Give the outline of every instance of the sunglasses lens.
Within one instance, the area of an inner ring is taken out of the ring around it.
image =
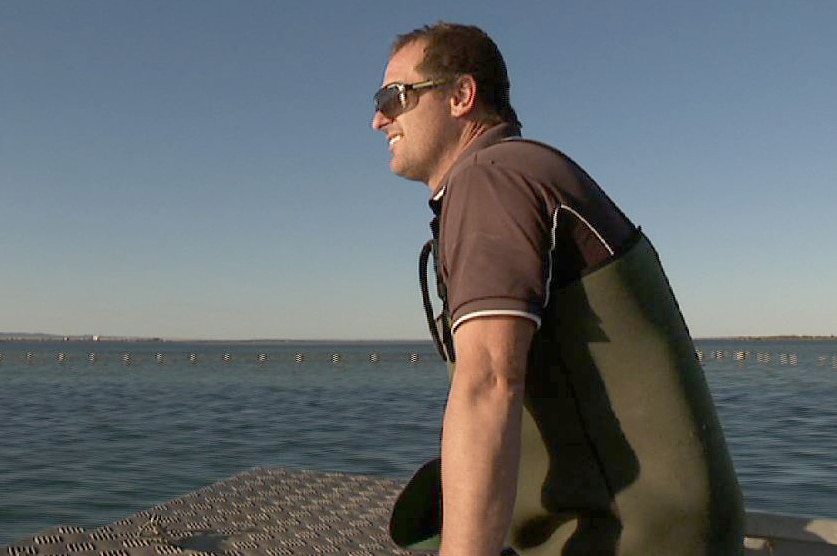
[[[375,110],[382,113],[389,118],[393,118],[398,115],[402,107],[399,96],[399,89],[396,87],[386,87],[379,90],[373,97]]]

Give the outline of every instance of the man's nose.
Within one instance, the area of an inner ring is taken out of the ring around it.
[[[372,121],[372,128],[375,130],[381,130],[385,125],[391,121],[391,120],[382,113],[380,111],[376,111]]]

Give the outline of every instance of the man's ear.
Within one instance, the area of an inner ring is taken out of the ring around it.
[[[462,117],[468,115],[476,109],[477,101],[477,84],[475,78],[471,75],[467,74],[459,77],[453,85],[451,91],[450,101],[451,115],[455,117]]]

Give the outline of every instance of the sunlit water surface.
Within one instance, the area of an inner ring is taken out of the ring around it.
[[[446,372],[430,344],[142,343],[0,342],[0,546],[56,525],[101,526],[252,467],[269,466],[369,474],[403,478],[436,453],[447,382]],[[837,518],[837,343],[702,341],[697,343],[726,433],[749,509]]]

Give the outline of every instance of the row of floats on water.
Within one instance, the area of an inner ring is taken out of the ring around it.
[[[54,355],[54,360],[60,365],[78,361],[81,357],[90,364],[95,364],[112,360],[115,355],[111,354],[105,356],[92,352],[85,355],[71,354],[64,352],[60,352]],[[254,361],[261,366],[271,362],[271,356],[266,353],[257,353],[255,359],[244,358],[239,354],[225,352],[218,356],[210,358],[210,360],[220,360],[221,363],[229,365],[241,361]],[[125,366],[146,362],[146,356],[139,356],[130,352],[126,352],[116,356],[118,362]],[[180,357],[173,357],[169,354],[159,352],[152,355],[151,361],[158,365],[165,365],[172,362],[181,362]],[[323,354],[314,357],[298,352],[293,355],[292,360],[295,364],[300,364],[314,360],[320,362]],[[203,362],[208,358],[193,352],[186,355],[185,362],[192,365],[197,365]],[[32,352],[26,352],[22,358],[23,362],[30,365],[43,360],[43,356]],[[327,355],[326,361],[338,366],[348,359],[341,353],[332,353]],[[371,363],[378,363],[382,361],[382,355],[377,352],[371,352],[365,360]],[[421,356],[415,352],[407,354],[406,360],[413,365],[420,362]],[[6,359],[4,354],[0,352],[0,363],[3,363]],[[354,354],[350,359],[354,360],[356,356]],[[399,357],[399,362],[404,360]]]
[[[738,351],[729,351],[715,350],[707,353],[697,349],[696,354],[698,359],[703,365],[708,359],[720,361],[729,360],[734,361],[742,365],[750,361],[754,361],[759,364],[768,365],[777,364],[781,366],[797,366],[799,363],[799,358],[797,354],[793,353],[783,353],[775,354],[767,352],[758,352],[754,353],[742,350]],[[825,356],[822,355],[817,357],[817,366],[824,366],[829,365],[837,369],[837,355]]]
[[[779,353],[717,350],[709,351],[696,350],[696,355],[699,362],[704,365],[709,361],[732,361],[742,365],[752,362],[763,365],[799,366],[799,356],[794,353]],[[54,360],[61,365],[84,360],[91,364],[113,361],[114,356],[121,365],[128,366],[147,362],[147,355],[138,355],[130,352],[103,355],[91,352],[87,354],[72,354],[65,352],[54,354]],[[208,357],[210,361],[218,361],[227,365],[244,361],[254,362],[261,366],[274,361],[283,361],[286,357],[276,358],[264,352],[257,353],[255,358],[244,357],[239,353],[224,352],[219,355]],[[339,353],[332,353],[323,361],[323,353],[312,356],[297,351],[290,360],[298,365],[309,361],[330,362],[334,365],[339,365],[347,361],[347,357]],[[159,352],[152,354],[151,361],[158,365],[183,362],[179,356],[173,357],[169,354]],[[817,366],[829,366],[837,368],[837,355],[823,356],[817,356]],[[44,356],[33,352],[26,352],[22,358],[22,362],[31,365],[44,360]],[[197,365],[207,360],[206,356],[193,352],[186,355],[185,362],[191,365]],[[373,351],[363,360],[373,363],[382,362],[382,354]],[[422,357],[416,352],[411,352],[405,358],[410,364],[418,364]],[[348,359],[356,362],[359,354],[351,354]],[[0,365],[7,359],[0,351]],[[392,360],[392,354],[387,354],[386,360]],[[397,360],[401,362],[405,360],[402,354]],[[53,358],[47,355],[46,360]],[[439,360],[434,357],[433,361]]]

